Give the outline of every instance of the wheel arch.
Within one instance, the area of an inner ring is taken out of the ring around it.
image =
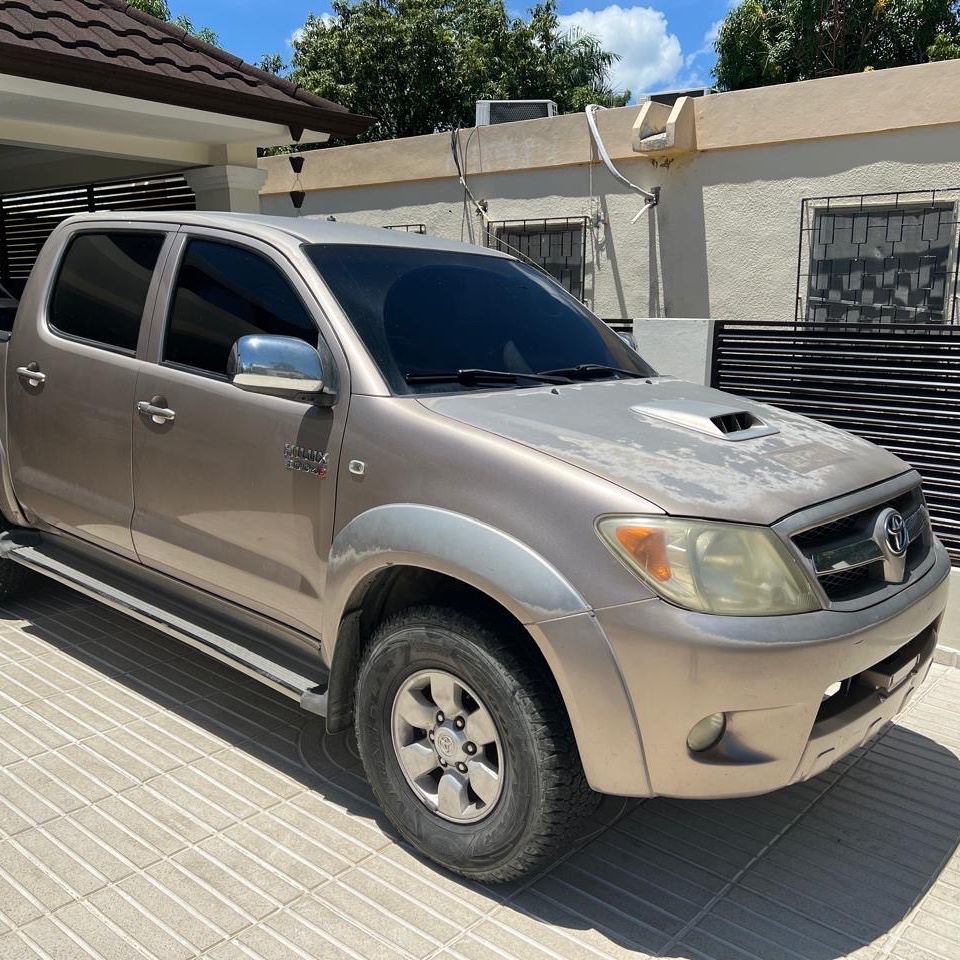
[[[516,538],[467,516],[434,507],[415,504],[398,504],[374,508],[358,516],[337,535],[331,551],[324,607],[323,652],[330,669],[328,726],[334,731],[348,725],[352,702],[352,682],[365,640],[379,621],[394,611],[421,601],[457,603],[488,617],[506,617],[523,628],[533,648],[540,648],[524,625],[583,612],[590,608],[580,594],[549,562]]]

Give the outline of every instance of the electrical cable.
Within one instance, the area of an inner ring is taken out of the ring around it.
[[[591,104],[586,107],[585,113],[590,133],[599,155],[604,164],[613,177],[630,189],[644,197],[647,201],[630,222],[636,224],[640,217],[659,202],[659,190],[649,191],[631,182],[614,165],[605,147],[598,129],[595,115],[598,110],[607,109],[597,104]]]
[[[460,145],[459,138],[460,129],[451,130],[451,148],[459,182],[463,188],[466,195],[471,201],[483,220],[485,224],[489,224],[490,219],[485,208],[474,196],[467,185],[464,175],[459,154]]]

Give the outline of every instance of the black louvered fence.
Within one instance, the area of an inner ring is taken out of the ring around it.
[[[821,324],[802,322],[713,321],[711,386],[800,413],[852,432],[891,451],[919,470],[936,532],[947,547],[955,565],[960,565],[960,326],[932,324]]]
[[[194,194],[182,175],[167,175],[128,180],[99,183],[0,196],[0,282],[18,296],[46,239],[62,220],[74,213],[101,211],[123,212],[159,210],[194,210],[196,205]]]

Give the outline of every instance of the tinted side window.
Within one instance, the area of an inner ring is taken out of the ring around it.
[[[191,240],[186,249],[175,287],[164,347],[163,360],[225,377],[230,349],[239,337],[256,334],[297,337],[316,347],[319,332],[297,295],[279,270],[266,259],[253,251],[213,241]]]
[[[118,232],[78,235],[70,242],[56,279],[50,304],[49,323],[60,333],[131,353],[135,352],[149,286],[164,240],[163,234]]]

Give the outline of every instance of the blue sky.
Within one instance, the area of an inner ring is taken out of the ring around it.
[[[729,0],[651,0],[650,5],[611,4],[601,0],[561,0],[560,7],[566,25],[578,25],[599,36],[606,46],[623,56],[613,78],[617,87],[631,89],[634,94],[677,87],[709,84],[714,57],[710,40],[713,31],[731,5]],[[290,53],[289,39],[311,11],[321,15],[330,9],[324,0],[169,0],[174,14],[188,14],[197,26],[208,26],[218,32],[221,45],[247,60],[256,61],[262,53],[275,52]]]

